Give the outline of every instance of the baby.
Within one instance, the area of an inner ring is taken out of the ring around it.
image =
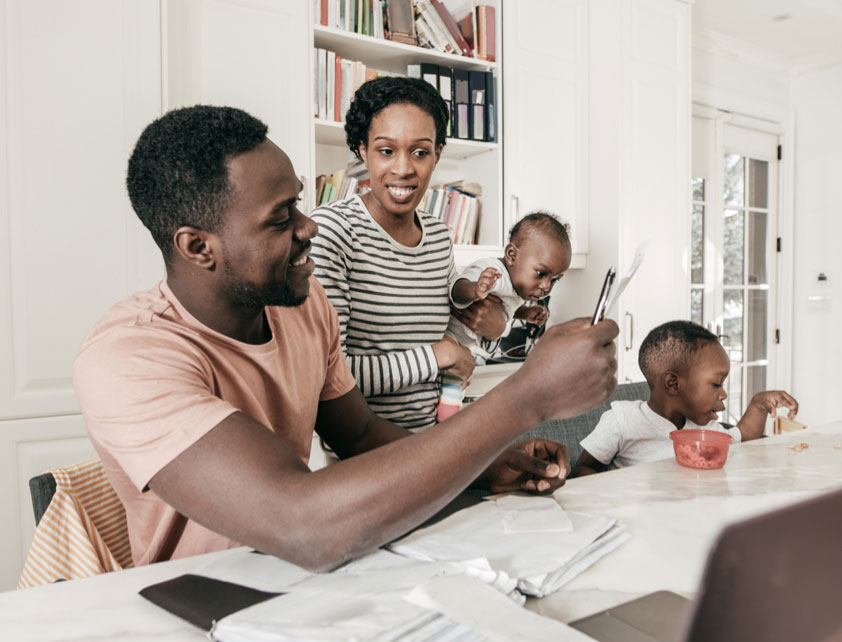
[[[536,211],[525,216],[511,229],[508,243],[505,248],[503,258],[480,259],[472,264],[461,273],[451,287],[450,296],[454,307],[461,310],[493,293],[501,300],[507,321],[516,318],[540,326],[549,318],[547,308],[535,303],[547,296],[571,263],[571,245],[567,227],[552,214]],[[475,348],[479,345],[477,335],[452,315],[445,335],[466,347]]]
[[[777,408],[783,406],[789,409],[788,417],[793,418],[798,411],[798,402],[784,391],[768,391],[756,393],[736,427],[727,428],[718,422],[718,413],[725,409],[723,402],[727,395],[723,386],[730,369],[729,358],[715,335],[698,325],[688,321],[672,321],[655,328],[646,337],[640,347],[639,364],[650,388],[650,401],[615,401],[603,415],[595,428],[581,443],[583,450],[574,468],[573,476],[600,472],[610,467],[618,468],[672,457],[674,451],[669,432],[683,428],[712,430],[729,433],[736,443],[755,439],[763,435],[766,415],[775,416]]]

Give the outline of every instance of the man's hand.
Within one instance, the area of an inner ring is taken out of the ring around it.
[[[548,419],[573,417],[593,408],[606,400],[616,386],[616,348],[614,341],[618,333],[617,324],[610,320],[605,320],[593,327],[586,317],[550,327],[535,345],[521,368],[507,380],[511,387],[507,394],[517,402],[525,419],[535,425]]]
[[[451,308],[451,314],[480,336],[491,341],[498,339],[505,332],[507,318],[501,302],[499,298],[492,294],[483,299],[476,301],[466,308],[462,309]]]
[[[486,298],[492,289],[495,283],[502,275],[498,270],[492,267],[488,267],[482,271],[475,285],[475,300],[482,300]]]
[[[563,485],[570,472],[569,451],[567,445],[541,438],[533,438],[510,447],[501,453],[476,481],[476,485],[494,493],[515,491],[519,490],[539,494],[549,494]]]

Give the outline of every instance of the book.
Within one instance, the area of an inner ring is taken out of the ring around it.
[[[497,138],[497,87],[496,78],[493,73],[489,71],[484,73],[486,77],[486,81],[485,140],[491,142],[496,142]]]
[[[446,53],[458,53],[456,42],[452,42],[448,32],[435,9],[432,6],[430,0],[416,0],[415,6],[432,32],[434,38],[438,44],[437,48]]]
[[[453,111],[453,93],[452,89],[453,81],[453,69],[446,66],[438,65],[438,86],[439,92],[447,107],[448,117],[446,132],[447,137],[452,137]]]
[[[388,24],[389,39],[401,43],[415,45],[416,41],[412,0],[384,0],[386,8]]]
[[[470,139],[481,141],[485,140],[485,126],[486,86],[486,72],[478,71],[469,71],[470,110],[469,121]]]
[[[342,120],[342,75],[343,69],[342,65],[343,61],[342,57],[337,54],[335,57],[334,70],[334,108],[332,116],[334,121],[339,122]]]
[[[495,60],[496,43],[496,31],[495,8],[489,5],[478,5],[476,9],[477,14],[476,27],[476,35],[477,57],[492,62]]]
[[[453,77],[454,87],[454,123],[452,129],[456,138],[461,139],[469,139],[470,137],[470,72],[466,70],[454,69]]]
[[[464,56],[473,57],[473,53],[471,48],[462,34],[456,22],[446,6],[439,0],[430,0],[434,9],[435,9],[449,33],[452,39],[452,41],[456,43],[457,49]]]

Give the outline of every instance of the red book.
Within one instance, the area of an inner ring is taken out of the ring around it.
[[[342,88],[342,69],[341,65],[342,59],[339,55],[335,55],[335,71],[334,94],[335,99],[334,102],[334,121],[341,122],[341,110]]]
[[[321,0],[320,7],[320,24],[323,26],[327,26],[328,22],[328,0]]]
[[[493,62],[496,57],[496,30],[495,7],[491,6],[486,6],[486,60]]]
[[[473,57],[473,53],[471,48],[462,34],[457,24],[449,10],[444,6],[440,0],[430,0],[432,5],[439,15],[450,34],[459,46],[463,56]]]

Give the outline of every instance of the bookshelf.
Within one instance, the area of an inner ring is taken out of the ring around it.
[[[494,62],[452,54],[363,35],[316,23],[316,14],[312,6],[309,13],[312,42],[309,68],[312,84],[317,82],[314,69],[316,48],[332,51],[344,59],[360,61],[370,68],[385,72],[406,75],[409,64],[432,63],[457,69],[492,72],[497,79],[497,143],[448,138],[440,160],[431,180],[431,186],[463,179],[480,183],[483,188],[477,245],[455,245],[456,264],[463,266],[481,257],[502,255],[507,231],[510,224],[503,203],[503,161],[502,130],[503,120],[501,99],[503,87],[501,56],[501,47],[497,46],[497,58]],[[344,123],[312,117],[311,181],[306,184],[309,208],[313,207],[315,178],[321,174],[329,175],[348,164],[353,157],[346,146]],[[490,0],[482,4],[493,5],[499,17],[501,11],[499,2]],[[495,26],[497,42],[501,42],[500,18]],[[449,8],[454,3],[444,2]],[[311,96],[315,87],[311,84]]]

